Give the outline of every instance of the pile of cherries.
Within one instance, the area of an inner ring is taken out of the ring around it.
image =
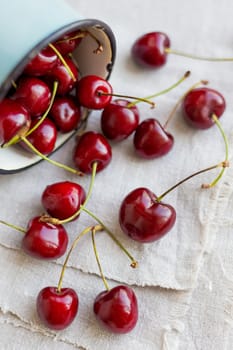
[[[70,325],[78,311],[79,301],[77,293],[72,288],[62,288],[61,284],[66,265],[70,254],[81,237],[88,232],[92,233],[93,245],[98,265],[100,265],[94,241],[95,231],[104,229],[130,258],[134,268],[137,263],[112,233],[86,206],[96,173],[105,169],[112,159],[111,142],[120,142],[132,135],[136,154],[141,157],[151,159],[163,156],[172,149],[174,138],[157,119],[151,118],[140,121],[140,114],[135,102],[124,98],[113,100],[113,89],[109,82],[102,78],[94,75],[79,77],[78,67],[72,58],[72,53],[86,33],[80,31],[70,33],[45,48],[26,66],[22,75],[14,84],[9,94],[0,104],[0,142],[3,147],[17,142],[25,148],[25,137],[41,154],[50,154],[54,148],[58,131],[64,133],[77,129],[81,121],[82,108],[102,110],[100,121],[102,133],[91,131],[83,133],[77,140],[73,154],[74,165],[82,174],[92,174],[92,180],[88,194],[79,183],[67,181],[51,184],[46,187],[41,197],[41,202],[48,215],[38,216],[31,219],[26,230],[13,225],[8,225],[24,232],[22,247],[25,252],[34,257],[41,259],[58,259],[66,253],[68,244],[68,234],[63,224],[77,220],[83,210],[98,221],[98,225],[84,230],[73,243],[63,266],[58,286],[49,286],[41,290],[37,298],[37,312],[43,324],[52,329],[61,330]],[[204,129],[217,125],[223,135],[226,147],[226,156],[223,162],[193,174],[180,182],[159,196],[146,187],[134,189],[123,199],[119,212],[119,222],[124,233],[134,240],[144,243],[154,242],[169,232],[175,224],[176,212],[173,206],[162,201],[167,194],[188,179],[203,172],[220,167],[221,171],[218,177],[209,186],[213,186],[219,179],[228,163],[227,140],[218,120],[225,110],[225,100],[221,93],[211,88],[201,87],[189,89],[181,101],[184,118],[193,128]],[[106,288],[95,299],[93,308],[97,319],[111,331],[117,333],[127,333],[135,327],[138,319],[138,307],[136,295],[130,287],[121,285],[109,289],[100,267],[100,272]],[[169,48],[169,39],[162,33],[153,34],[149,33],[134,44],[132,51],[133,58],[140,64],[154,66],[163,65],[166,60],[164,47]],[[150,36],[153,36],[156,47],[152,49],[153,41]]]

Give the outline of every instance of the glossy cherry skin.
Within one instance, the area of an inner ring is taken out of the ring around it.
[[[124,233],[134,240],[139,242],[146,243],[152,242],[157,240],[164,236],[168,232],[170,231],[175,223],[176,217],[175,209],[170,205],[161,202],[157,202],[155,194],[146,188],[137,188],[128,194],[124,199],[121,205],[119,213],[119,219],[120,225]]]
[[[25,252],[29,255],[36,258],[41,259],[56,259],[62,256],[66,251],[68,243],[68,237],[67,233],[65,229],[62,225],[56,225],[49,223],[41,222],[39,216],[31,219],[29,223],[25,234],[22,241],[22,247]]]
[[[78,46],[82,39],[82,37],[76,37],[81,33],[76,31],[77,32],[72,31],[74,32],[68,33],[66,34],[55,42],[53,44],[59,52],[62,55],[66,55],[73,52],[77,46]]]
[[[64,59],[69,68],[73,75],[73,78],[70,73],[62,62],[59,59],[55,67],[49,72],[48,73],[48,80],[51,86],[53,83],[55,79],[58,83],[58,85],[57,94],[63,96],[69,93],[74,87],[78,78],[78,72],[77,68],[72,59],[65,57],[64,58]]]
[[[29,135],[27,137],[28,141],[41,153],[43,154],[47,154],[51,153],[54,149],[56,143],[57,135],[57,130],[55,125],[49,118],[45,118],[41,124]],[[24,142],[21,142],[20,145],[27,150],[31,152],[32,152]],[[31,128],[38,122],[39,118],[33,119],[33,120],[31,124]]]
[[[137,324],[138,316],[138,305],[136,296],[133,290],[125,285],[120,285],[113,288],[108,291],[104,291],[99,294],[96,298],[94,302],[94,312],[97,318],[103,326],[113,333],[117,333],[122,334],[130,332]]]
[[[41,76],[45,75],[57,64],[58,58],[56,54],[50,47],[46,47],[37,54],[26,66],[24,70],[24,74],[35,76]]]
[[[138,109],[135,105],[129,108],[127,107],[130,102],[126,100],[122,99],[117,99],[108,104],[104,109],[101,115],[101,128],[104,135],[109,139],[115,141],[119,141],[123,140],[129,136],[135,130],[138,125],[139,121],[139,113]]]
[[[16,100],[22,104],[29,112],[32,117],[36,117],[42,115],[47,109],[49,105],[51,98],[51,92],[47,84],[40,79],[33,77],[22,77],[18,83],[17,88],[12,98]]]
[[[64,181],[48,185],[45,189],[42,194],[42,204],[45,209],[51,216],[61,220],[66,219],[73,215],[80,209],[80,205],[84,203],[86,197],[84,189],[79,184],[72,182],[68,181]]]
[[[40,319],[45,326],[51,329],[56,330],[62,330],[68,327],[72,323],[76,316],[78,311],[79,301],[77,293],[73,289],[69,288],[62,288],[60,292],[57,291],[57,287],[50,286],[42,289],[37,297],[37,312]]]
[[[76,95],[80,105],[87,108],[96,110],[105,108],[111,100],[112,96],[101,95],[101,92],[109,94],[112,94],[112,88],[110,84],[105,80],[95,75],[89,75],[80,79],[77,85]]]
[[[134,60],[138,65],[151,68],[158,68],[162,66],[166,63],[167,59],[167,54],[165,49],[170,47],[170,40],[168,36],[164,33],[160,32],[151,32],[143,35],[136,40],[133,45],[131,51],[132,56]]]
[[[50,111],[49,115],[56,125],[57,128],[60,132],[65,133],[72,131],[72,130],[76,129],[81,119],[81,113],[80,108],[75,102],[73,97],[69,96],[63,96],[65,97],[60,97],[56,98]]]
[[[145,120],[139,124],[134,135],[134,139],[133,140],[136,153],[140,156],[147,159],[151,159],[155,158],[160,157],[168,153],[172,148],[174,143],[174,139],[172,135],[166,132],[159,122],[155,119],[151,118]]]
[[[210,127],[215,124],[211,117],[215,114],[219,119],[225,110],[226,105],[224,97],[217,91],[213,89],[204,87],[194,89],[187,94],[184,99],[182,104],[183,110],[183,114],[186,121],[192,126],[199,129],[206,129]]]
[[[25,127],[29,129],[31,122],[31,118],[29,113],[19,102],[6,98],[0,102],[0,144],[6,143],[6,142],[10,141],[13,137],[19,133],[21,129]]]
[[[97,172],[102,170],[110,163],[112,156],[112,152],[111,147],[106,138],[102,134],[95,132],[90,131],[83,134],[80,138],[74,150],[73,160],[76,167],[82,172],[88,174],[92,173],[92,167],[94,162],[98,162],[97,168]]]

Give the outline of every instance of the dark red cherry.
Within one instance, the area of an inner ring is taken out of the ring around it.
[[[80,138],[75,148],[74,153],[73,159],[75,165],[81,172],[89,174],[92,172],[92,167],[94,162],[98,162],[97,168],[97,172],[102,170],[110,163],[112,156],[111,146],[109,144],[106,138],[102,134],[95,132],[90,131],[83,134]]]
[[[135,130],[138,125],[139,121],[139,113],[138,109],[135,105],[128,108],[130,102],[126,100],[122,99],[117,99],[108,104],[104,109],[101,116],[101,126],[103,134],[109,139],[116,141],[120,141],[128,137]]]
[[[72,76],[71,74],[65,65],[59,60],[58,61],[55,67],[49,72],[48,73],[48,81],[52,84],[54,80],[58,82],[58,86],[57,93],[58,94],[63,96],[69,93],[74,87],[78,78],[78,72],[77,68],[72,59],[65,57],[64,58],[64,59],[67,65],[72,73]]]
[[[46,111],[49,105],[51,97],[51,92],[49,88],[46,83],[39,79],[35,77],[22,77],[18,83],[16,90],[12,98],[16,100],[22,104],[29,112],[32,117],[40,116]]]
[[[47,154],[51,153],[54,149],[56,143],[57,135],[57,130],[55,125],[49,118],[45,118],[41,124],[29,135],[27,137],[28,141],[40,152],[43,154]],[[24,148],[30,151],[31,151],[28,147],[23,141],[19,144]],[[39,120],[39,118],[37,118],[32,120],[31,129]]]
[[[169,231],[170,231],[175,223],[176,217],[176,212],[172,206],[161,202],[157,202],[155,194],[146,188],[137,188],[128,194],[124,199],[120,207],[119,218],[120,225],[124,233],[134,240],[139,242],[146,243],[155,241],[161,238]]]
[[[28,75],[38,76],[42,76],[45,75],[57,64],[58,58],[56,54],[50,47],[46,47],[37,54],[26,66],[24,70],[24,73]]]
[[[73,52],[77,46],[78,46],[82,39],[82,36],[78,37],[81,33],[76,31],[75,33],[73,30],[73,32],[65,34],[64,36],[60,38],[55,42],[53,44],[57,50],[58,50],[61,55],[66,55]]]
[[[215,123],[211,118],[214,114],[219,118],[223,113],[225,109],[226,105],[224,97],[217,91],[210,88],[204,87],[194,89],[187,94],[184,99],[182,104],[184,117],[188,122],[192,126],[199,129],[206,129],[210,127]]]
[[[64,181],[48,185],[45,189],[42,195],[42,204],[45,209],[51,216],[61,220],[68,218],[74,214],[80,209],[80,205],[84,203],[86,197],[84,189],[78,184],[73,182],[68,181]]]
[[[119,285],[109,290],[101,292],[96,298],[94,302],[94,312],[97,318],[101,323],[105,327],[112,332],[117,333],[123,334],[129,332],[136,326],[138,318],[138,308],[137,299],[135,294],[133,290],[127,286]]]
[[[69,288],[62,288],[59,292],[56,287],[50,286],[42,289],[37,297],[37,312],[40,319],[43,324],[47,327],[54,330],[62,330],[69,326],[72,323],[76,316],[78,311],[79,301],[77,293],[73,289]]]
[[[6,98],[0,102],[0,144],[6,143],[12,139],[21,129],[25,127],[29,129],[31,123],[31,119],[29,113],[19,102],[12,100]]]
[[[151,32],[145,34],[137,39],[134,43],[132,47],[131,53],[134,60],[139,65],[151,68],[155,68],[160,67],[166,63],[167,59],[167,54],[165,49],[170,47],[170,41],[168,37],[165,33],[159,32]]]
[[[49,115],[55,123],[58,130],[63,133],[66,133],[76,129],[81,119],[81,114],[80,107],[74,102],[74,98],[70,96],[66,96],[64,97],[60,97],[56,98],[50,111]]]
[[[105,80],[95,75],[89,75],[80,79],[77,85],[77,90],[76,92],[78,101],[81,106],[91,109],[101,109],[105,108],[107,104],[112,100],[112,96],[107,95],[103,95],[100,93],[112,94],[112,88],[110,84]]]
[[[140,156],[144,158],[151,159],[159,157],[164,155],[168,153],[171,149],[173,147],[174,139],[172,135],[166,132],[159,122],[155,119],[151,118],[145,120],[139,124],[134,135],[134,139],[133,140],[136,153]]]
[[[67,233],[65,229],[62,225],[56,225],[49,223],[41,222],[39,217],[34,217],[29,223],[25,234],[22,241],[22,247],[25,252],[31,256],[40,259],[56,259],[62,256],[66,251],[68,243],[68,237]]]

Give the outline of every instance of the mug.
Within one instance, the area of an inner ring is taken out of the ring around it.
[[[68,1],[62,0],[41,0],[36,2],[29,0],[17,0],[15,1],[9,1],[1,8],[0,15],[0,21],[2,28],[0,36],[1,45],[0,50],[1,63],[0,68],[0,101],[6,97],[14,82],[19,78],[28,62],[34,57],[45,47],[68,33],[79,30],[88,32],[91,35],[86,35],[72,54],[72,58],[78,66],[80,77],[93,74],[106,79],[110,77],[111,72],[114,62],[116,50],[116,42],[113,32],[107,24],[97,19],[84,19],[69,5]],[[40,162],[41,158],[22,149],[19,146],[15,145],[0,149],[0,174],[8,174],[27,169],[27,168]],[[64,134],[59,133],[54,151],[59,148],[75,134],[77,130]],[[89,110],[83,109],[82,121],[80,128],[84,128],[86,119],[90,112]],[[98,53],[95,52],[98,41],[104,49]]]

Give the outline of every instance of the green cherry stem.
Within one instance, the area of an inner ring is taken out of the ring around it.
[[[165,52],[169,54],[172,54],[185,57],[188,58],[200,60],[207,61],[219,62],[220,61],[226,62],[227,61],[233,61],[233,58],[231,57],[227,58],[223,57],[204,57],[202,56],[185,53],[181,51],[172,49],[170,48],[165,48]]]
[[[31,143],[25,136],[21,136],[20,138],[32,151],[34,153],[41,158],[56,166],[61,168],[67,171],[77,175],[79,176],[83,176],[83,173],[75,169],[61,163],[53,160],[49,158],[34,147]]]
[[[103,273],[102,267],[101,266],[99,257],[98,252],[96,246],[95,237],[96,231],[96,227],[94,227],[91,229],[92,235],[92,243],[95,256],[99,271],[102,279],[105,286],[106,290],[110,290],[110,289],[107,282],[105,277]]]
[[[26,231],[24,228],[23,228],[19,226],[12,224],[9,223],[3,220],[0,220],[0,224],[2,224],[11,228],[18,231],[24,233],[25,235]]]
[[[51,109],[54,102],[54,101],[56,94],[58,86],[58,82],[56,81],[54,81],[52,94],[51,98],[50,103],[46,111],[45,112],[36,124],[27,132],[25,136],[27,137],[28,136],[32,133],[40,126],[47,116]]]
[[[164,89],[158,92],[151,95],[145,97],[144,99],[149,100],[150,100],[156,97],[160,96],[169,92],[175,88],[179,85],[190,76],[191,72],[190,71],[186,71],[184,75],[175,83]],[[140,101],[139,99],[135,98],[137,100],[130,103],[128,104],[128,108],[129,108],[139,103]]]
[[[105,96],[110,96],[117,97],[121,98],[130,99],[136,100],[136,102],[129,103],[127,106],[127,107],[130,106],[129,108],[135,104],[140,102],[144,102],[150,104],[152,109],[153,108],[157,105],[155,103],[146,98],[144,98],[128,95],[112,93],[107,93],[100,91],[98,91],[98,95],[100,96],[104,95]]]
[[[82,211],[86,212],[86,213],[99,223],[110,237],[118,246],[128,257],[131,261],[131,267],[136,268],[138,264],[138,263],[134,258],[122,244],[108,228],[104,224],[96,215],[89,210],[83,206],[81,206]]]
[[[75,239],[72,244],[67,254],[63,265],[62,268],[58,284],[57,288],[57,292],[59,293],[61,292],[63,277],[64,279],[64,275],[67,265],[68,261],[73,250],[74,250],[78,243],[81,238],[86,234],[92,230],[92,226],[85,228]],[[96,225],[98,226],[95,226],[95,230],[98,231],[102,230],[102,228],[100,225]]]
[[[48,46],[54,51],[66,69],[73,80],[74,81],[76,81],[76,79],[73,73],[67,64],[65,60],[61,54],[56,48],[53,44],[50,43]]]
[[[223,138],[225,146],[225,164],[228,164],[229,167],[228,161],[229,157],[229,145],[227,137],[219,121],[218,117],[214,114],[213,113],[212,118],[213,120],[217,126]],[[209,188],[214,187],[224,174],[225,170],[226,167],[222,167],[222,168],[218,176],[209,184],[204,184],[203,183],[202,188]]]
[[[60,225],[63,224],[67,223],[75,219],[80,213],[80,212],[84,209],[80,207],[80,209],[75,213],[71,216],[65,219],[61,220],[51,217],[47,215],[42,215],[40,219],[43,222],[47,222],[52,223],[57,225],[60,224]],[[87,204],[89,200],[93,189],[96,172],[98,164],[98,162],[94,162],[92,168],[91,180],[89,186],[89,187],[86,198],[83,204],[83,206],[84,208]]]
[[[208,81],[206,80],[200,80],[200,81],[194,84],[180,97],[175,105],[169,114],[167,119],[164,125],[163,126],[164,129],[166,129],[171,120],[175,114],[180,104],[187,94],[191,91],[196,88],[200,85],[207,85],[208,83]]]
[[[214,169],[219,168],[223,168],[223,169],[229,166],[228,162],[223,161],[223,162],[217,164],[206,168],[198,171],[188,176],[182,180],[177,183],[173,186],[164,192],[159,196],[156,198],[156,202],[161,202],[161,201],[165,196],[171,192],[176,188],[185,182],[196,176]]]

